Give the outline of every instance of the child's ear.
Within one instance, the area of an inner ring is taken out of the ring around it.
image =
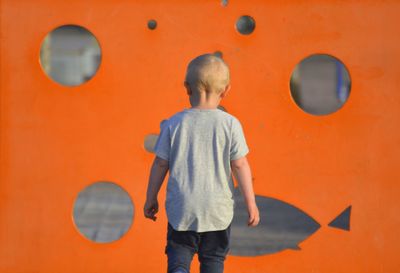
[[[184,85],[187,91],[187,94],[190,96],[192,93],[190,88],[190,84],[189,86],[188,82],[184,81]]]

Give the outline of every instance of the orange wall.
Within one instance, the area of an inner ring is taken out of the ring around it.
[[[315,273],[319,272],[340,273],[399,272],[399,174],[400,62],[400,1],[232,1],[224,8],[219,1],[75,1],[47,0],[27,1],[1,0],[1,124],[0,243],[0,272],[166,272],[166,257],[164,253],[167,221],[164,208],[165,183],[160,193],[159,201],[162,205],[157,222],[145,219],[142,212],[149,171],[154,155],[144,149],[144,137],[150,133],[159,133],[159,121],[190,105],[183,86],[185,68],[190,59],[200,54],[220,50],[231,68],[232,88],[222,105],[241,120],[250,149],[248,157],[254,177],[254,187],[257,194],[274,197],[295,205],[311,215],[321,224],[321,229],[301,244],[301,251],[289,250],[274,254],[255,257],[228,256],[225,266],[227,272]],[[304,57],[314,53],[327,53],[340,59],[348,69],[353,83],[349,99],[341,110],[326,116],[312,116],[299,109],[290,96],[289,83],[292,70]],[[120,239],[111,243],[99,244],[86,239],[77,231],[72,221],[72,207],[78,192],[88,185],[101,180],[114,181],[130,194],[135,206],[135,218],[130,230]],[[99,41],[102,52],[102,62],[96,75],[85,84],[74,87],[61,86],[47,77],[39,65],[39,50],[43,38],[56,27],[65,24],[76,24],[88,28]],[[349,232],[327,226],[347,205],[352,205],[351,228]],[[254,33],[247,36],[239,35],[233,26],[240,15],[250,15],[257,21]],[[153,32],[147,29],[148,19],[157,19],[158,27]],[[196,256],[192,266],[194,272],[199,272]]]

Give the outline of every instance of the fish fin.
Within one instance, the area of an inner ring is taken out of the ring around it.
[[[350,229],[350,219],[351,209],[351,205],[344,210],[334,219],[328,224],[328,226],[345,230],[349,231]]]

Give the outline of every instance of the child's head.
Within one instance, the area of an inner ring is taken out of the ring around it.
[[[185,80],[185,85],[188,91],[191,96],[200,97],[203,92],[207,97],[223,97],[230,87],[230,77],[229,68],[225,62],[220,58],[212,54],[205,54],[197,57],[190,62],[187,69]]]

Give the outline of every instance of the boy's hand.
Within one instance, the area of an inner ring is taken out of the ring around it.
[[[259,211],[257,206],[254,202],[254,204],[248,206],[248,212],[249,216],[248,221],[248,226],[252,227],[257,226],[260,220]]]
[[[155,215],[158,211],[159,207],[158,204],[158,200],[156,199],[154,200],[146,200],[144,207],[144,214],[146,218],[149,218],[153,220],[154,221],[156,221],[157,217]]]

